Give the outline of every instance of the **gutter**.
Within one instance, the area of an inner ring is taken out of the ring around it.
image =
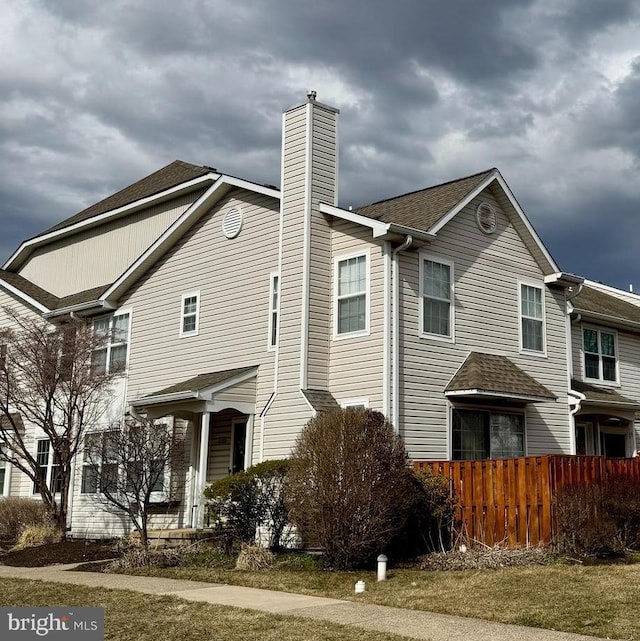
[[[187,400],[200,399],[200,393],[197,391],[188,390],[186,391],[176,392],[153,396],[145,397],[133,400],[129,403],[134,407],[144,407],[148,405],[153,405],[171,402]]]
[[[47,319],[79,312],[97,308],[108,310],[112,310],[116,309],[116,306],[104,300],[94,300],[57,309],[43,314],[43,317]]]

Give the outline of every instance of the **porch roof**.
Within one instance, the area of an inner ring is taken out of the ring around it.
[[[495,398],[510,399],[528,402],[537,402],[556,399],[555,395],[505,356],[475,352],[471,352],[446,387],[444,391],[447,397],[459,397],[472,396],[478,398]]]
[[[335,409],[340,409],[340,406],[330,391],[311,389],[304,389],[302,392],[306,399],[313,409],[317,412],[325,411]]]
[[[572,390],[583,394],[587,403],[595,405],[606,405],[618,407],[622,407],[627,409],[640,408],[640,402],[628,398],[618,393],[615,389],[609,388],[601,387],[573,379],[571,383]]]
[[[254,377],[257,373],[258,366],[251,366],[238,368],[202,374],[162,389],[149,395],[134,400],[130,403],[135,407],[145,407],[151,405],[164,404],[184,400],[209,400],[213,394],[227,388]]]

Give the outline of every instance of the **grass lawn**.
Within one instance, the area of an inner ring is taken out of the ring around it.
[[[313,641],[350,641],[361,636],[361,630],[315,620],[307,620],[221,606],[189,602],[171,597],[141,594],[133,592],[15,579],[3,579],[0,595],[0,605],[41,606],[96,606],[105,608],[105,641],[112,641],[218,641],[298,641],[302,639]],[[389,634],[367,631],[366,638],[375,641],[403,641],[404,637]]]
[[[387,581],[377,584],[374,572],[330,572],[321,570],[276,568],[257,572],[238,571],[224,567],[184,567],[151,570],[137,573],[240,585],[361,601],[369,603],[431,611],[604,637],[624,639],[640,639],[640,621],[638,606],[640,602],[640,564],[588,566],[558,564],[543,566],[450,572],[431,572],[402,569],[390,570]],[[367,590],[363,595],[354,595],[354,583],[360,579],[366,580]]]

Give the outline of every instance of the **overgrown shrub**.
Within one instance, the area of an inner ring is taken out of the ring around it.
[[[627,549],[637,549],[640,545],[640,480],[627,477],[613,477],[602,483],[586,485],[580,484],[565,486],[558,491],[556,498],[556,512],[558,532],[557,543],[561,551],[578,556],[604,556],[623,552]]]
[[[328,563],[337,568],[348,568],[364,564],[386,549],[406,524],[408,512],[413,501],[413,488],[403,443],[390,424],[381,413],[370,410],[350,408],[320,414],[308,423],[296,443],[285,487],[285,496],[290,508],[291,517],[306,543],[318,545],[323,549]]]
[[[227,529],[234,541],[249,544],[255,541],[258,527],[264,527],[269,534],[269,549],[276,550],[282,548],[282,542],[288,523],[288,510],[284,502],[282,491],[283,483],[287,473],[289,460],[270,460],[253,466],[244,471],[216,481],[205,489],[204,495],[208,500],[209,513],[218,529]]]
[[[13,549],[18,550],[26,548],[33,547],[50,543],[56,543],[62,540],[63,536],[57,524],[51,523],[45,523],[41,524],[33,524],[25,526],[21,531],[19,535],[16,543]]]
[[[266,548],[258,544],[249,545],[244,544],[241,549],[236,562],[236,570],[257,571],[267,569],[273,566],[274,561],[274,557],[272,552]]]
[[[50,516],[47,510],[41,501],[27,498],[10,497],[0,498],[0,539],[5,540],[16,541],[19,535],[24,528],[31,525],[43,525],[50,522]]]

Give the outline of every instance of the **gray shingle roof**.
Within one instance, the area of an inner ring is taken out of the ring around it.
[[[518,397],[528,397],[544,399],[556,399],[555,395],[507,358],[503,356],[475,352],[471,352],[457,372],[446,387],[444,392],[458,392],[473,391],[477,394],[500,395]]]
[[[101,293],[107,289],[110,284],[107,284],[79,292],[60,298],[50,293],[18,274],[0,269],[0,281],[4,281],[22,292],[27,296],[33,299],[51,311],[64,308],[78,304],[97,300]]]
[[[153,397],[160,396],[182,392],[197,392],[203,390],[230,379],[256,369],[256,365],[251,367],[238,368],[209,373],[201,374],[148,395],[147,397]]]
[[[571,301],[575,311],[587,315],[591,312],[600,315],[607,315],[613,322],[617,319],[627,322],[640,323],[640,305],[638,306],[597,289],[584,285],[580,293]]]
[[[197,166],[180,160],[176,160],[168,165],[98,202],[42,232],[37,237],[56,231],[126,205],[136,201],[153,195],[180,184],[207,174],[215,170],[209,167]]]
[[[335,409],[340,409],[340,406],[336,400],[330,392],[324,390],[306,389],[301,391],[307,400],[314,409],[319,412]]]
[[[485,180],[495,170],[491,169],[474,175],[381,201],[365,206],[356,209],[356,213],[387,223],[394,223],[421,230],[427,230],[431,228],[466,196]]]
[[[640,402],[623,396],[616,391],[615,389],[600,387],[573,379],[571,383],[572,389],[585,395],[587,401],[598,403],[630,405],[640,406]]]

